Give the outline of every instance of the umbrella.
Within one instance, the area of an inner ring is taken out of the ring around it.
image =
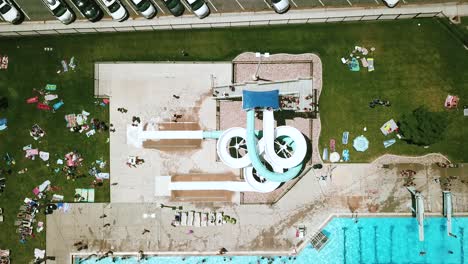
[[[338,162],[340,160],[340,156],[338,152],[334,152],[332,153],[331,153],[330,157],[330,161],[333,162]]]
[[[368,149],[369,145],[369,142],[367,138],[362,135],[354,139],[353,144],[353,146],[356,150],[357,151],[363,152]]]

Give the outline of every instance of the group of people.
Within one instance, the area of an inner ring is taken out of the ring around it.
[[[35,217],[39,210],[39,202],[36,200],[26,199],[25,204],[21,206],[17,215],[17,220],[14,225],[18,227],[16,233],[18,233],[20,237],[20,242],[25,244],[27,236],[34,236],[33,231],[33,224],[35,221]]]
[[[45,132],[42,128],[38,127],[40,126],[36,124],[34,125],[33,125],[30,131],[30,135],[35,139],[33,140],[38,140],[40,138],[44,137],[45,133]]]
[[[402,170],[400,171],[400,175],[403,177],[405,177],[405,182],[404,187],[416,186],[416,184],[414,182],[414,176],[416,175],[416,171],[408,169],[406,170]]]
[[[1,195],[6,187],[6,179],[7,178],[3,177],[1,178],[0,179],[0,195]]]

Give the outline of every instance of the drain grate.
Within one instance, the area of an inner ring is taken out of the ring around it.
[[[311,243],[314,248],[318,251],[320,251],[325,245],[328,241],[329,240],[327,236],[321,231],[320,231],[313,235],[313,236],[311,240]]]

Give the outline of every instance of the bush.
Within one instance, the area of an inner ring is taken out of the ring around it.
[[[411,144],[425,146],[433,144],[441,140],[445,131],[448,121],[446,114],[442,112],[432,112],[428,111],[425,107],[419,107],[411,113],[403,115],[402,119],[400,122],[400,130],[404,137],[404,140]]]

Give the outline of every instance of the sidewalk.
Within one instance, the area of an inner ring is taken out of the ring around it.
[[[448,17],[457,16],[468,16],[468,3],[455,3],[450,3],[409,5],[393,8],[382,7],[368,8],[357,7],[343,8],[328,8],[301,10],[292,10],[285,14],[279,15],[272,11],[264,12],[222,13],[211,14],[210,16],[202,20],[193,15],[180,17],[175,17],[167,16],[149,20],[142,18],[126,21],[121,23],[106,19],[96,23],[91,23],[85,20],[78,20],[70,25],[65,25],[57,21],[24,22],[22,25],[0,24],[0,36],[38,35],[53,34],[106,32],[148,30],[204,28],[244,26],[286,24],[313,23],[347,21],[396,19],[422,17],[434,17],[437,13],[442,12]]]

